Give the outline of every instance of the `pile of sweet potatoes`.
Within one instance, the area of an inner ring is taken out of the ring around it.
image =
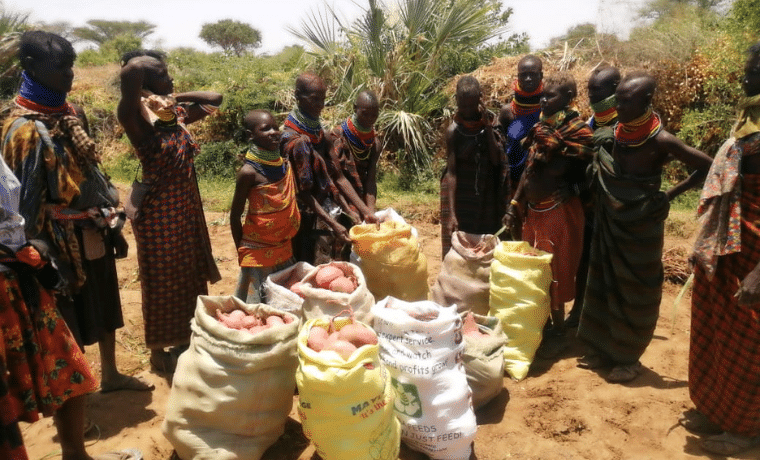
[[[260,332],[267,329],[292,322],[292,318],[288,316],[272,315],[265,317],[260,317],[255,314],[250,314],[240,309],[236,309],[224,314],[217,308],[216,313],[217,320],[230,329],[245,330],[253,334]]]
[[[334,323],[335,317],[331,320],[327,329],[321,326],[314,326],[310,329],[307,342],[307,346],[313,350],[319,352],[331,350],[337,352],[344,360],[348,360],[355,350],[364,345],[376,345],[378,342],[377,336],[373,330],[355,321],[352,313],[349,323],[344,325],[339,329],[336,328]]]
[[[357,280],[349,268],[341,264],[334,264],[330,263],[323,266],[318,270],[314,278],[314,282],[318,288],[349,294],[354,292],[357,287]],[[292,291],[303,298],[301,286],[305,283],[299,281],[287,287]]]

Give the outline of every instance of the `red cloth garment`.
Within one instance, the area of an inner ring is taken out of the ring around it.
[[[11,271],[2,271],[0,275],[0,330],[2,334],[2,346],[0,350],[0,360],[4,361],[9,373],[8,386],[13,406],[8,409],[19,414],[19,420],[31,423],[38,420],[41,415],[50,416],[69,399],[94,392],[98,385],[85,358],[57,309],[52,295],[40,287],[39,294],[39,303],[33,315],[24,301],[16,274]]]
[[[579,266],[583,248],[582,243],[585,223],[583,209],[580,199],[574,196],[563,202],[556,201],[543,209],[536,209],[532,207],[528,209],[522,231],[523,240],[537,248],[553,254],[551,265],[554,279],[558,282],[558,289],[559,301],[563,303],[572,300],[575,296],[575,276]]]
[[[696,265],[692,301],[692,318],[689,363],[689,393],[698,410],[725,431],[745,436],[760,436],[760,304],[740,306],[734,296],[742,279],[760,262],[760,175],[745,174],[742,178],[741,211],[741,252],[718,257],[714,278],[710,279],[703,265]]]

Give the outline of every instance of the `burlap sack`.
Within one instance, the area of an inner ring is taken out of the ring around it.
[[[233,296],[199,296],[193,321],[190,346],[179,358],[173,380],[162,430],[182,460],[259,460],[265,451],[283,434],[285,422],[291,409],[298,361],[296,349],[299,321],[295,315],[277,310],[265,304],[246,304]],[[246,331],[230,329],[219,322],[214,315],[217,308],[226,313],[236,308],[266,316],[273,314],[291,317],[291,323],[269,329],[254,335]]]
[[[443,306],[457,305],[457,312],[471,311],[476,314],[487,315],[489,309],[490,269],[493,258],[494,251],[499,242],[494,235],[479,235],[458,231],[452,234],[452,246],[443,261],[436,283],[431,290],[431,300]]]

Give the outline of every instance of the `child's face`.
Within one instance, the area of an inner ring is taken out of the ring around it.
[[[543,94],[540,100],[543,115],[548,117],[553,115],[560,110],[564,109],[569,104],[568,96],[563,92],[561,87],[556,85],[551,85],[544,88]]]
[[[364,100],[359,100],[354,106],[357,122],[364,128],[373,128],[379,116],[379,109],[377,105],[368,102]]]
[[[529,60],[528,61],[522,62],[518,64],[517,75],[519,86],[524,92],[532,93],[536,91],[540,86],[543,76],[540,62]]]
[[[616,108],[619,122],[626,123],[630,122],[640,117],[645,114],[649,106],[649,101],[645,94],[645,90],[642,83],[639,80],[635,79],[620,84],[617,88],[615,93],[617,102]]]
[[[273,151],[279,149],[280,136],[281,134],[277,125],[273,117],[268,114],[257,119],[251,131],[250,129],[251,140],[258,146],[266,150]]]
[[[459,95],[456,97],[457,103],[457,110],[464,120],[476,120],[480,118],[480,95]]]

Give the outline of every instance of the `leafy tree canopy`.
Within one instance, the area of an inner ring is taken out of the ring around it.
[[[202,27],[199,37],[211,46],[220,46],[226,55],[233,54],[240,57],[245,51],[254,49],[260,46],[261,42],[261,32],[248,24],[230,19],[225,19],[212,23],[206,23]]]
[[[133,36],[142,39],[153,33],[156,25],[143,21],[133,22],[129,21],[91,20],[87,22],[87,27],[77,27],[73,29],[73,35],[81,40],[91,41],[100,46],[106,42],[116,39],[119,36]]]

